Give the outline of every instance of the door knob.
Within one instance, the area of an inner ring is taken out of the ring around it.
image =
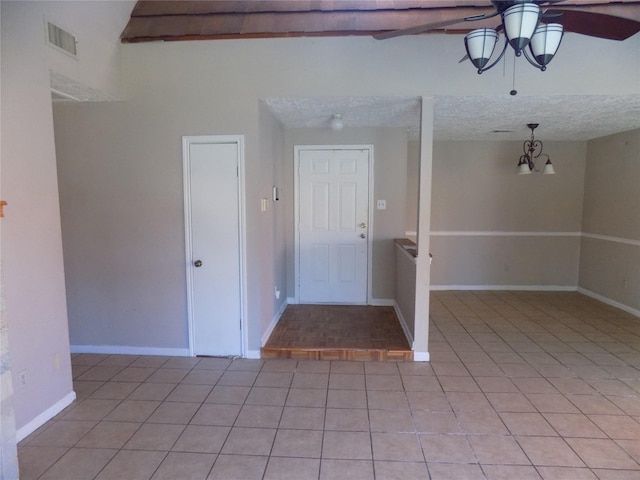
[[[197,268],[201,267],[203,263],[201,260],[197,260],[194,262],[194,266]]]
[[[360,236],[360,238],[364,238],[362,239],[366,238],[366,236],[363,232]]]
[[[362,222],[364,223],[360,223],[359,227],[363,229],[366,228],[366,223]]]

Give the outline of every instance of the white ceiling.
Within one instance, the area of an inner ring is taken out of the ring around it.
[[[548,140],[582,141],[624,131],[640,128],[640,95],[608,96],[580,95],[533,96],[488,95],[484,96],[440,96],[434,98],[434,139],[439,140],[521,140],[529,134],[526,123],[540,123],[535,135]],[[403,127],[408,129],[412,137],[416,138],[419,130],[420,114],[420,100],[415,97],[305,97],[301,98],[271,98],[264,101],[286,128],[328,128],[332,115],[339,112],[343,118],[347,127]]]

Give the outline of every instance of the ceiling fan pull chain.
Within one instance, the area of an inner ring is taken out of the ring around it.
[[[514,54],[513,67],[512,86],[512,90],[510,91],[510,95],[513,96],[517,95],[517,90],[515,89],[516,73],[516,64],[517,56],[516,58]]]
[[[503,77],[506,77],[506,67],[507,69],[506,62],[506,56],[504,57],[503,66]]]

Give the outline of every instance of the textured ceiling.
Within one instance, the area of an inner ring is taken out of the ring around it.
[[[614,96],[561,95],[555,96],[492,96],[440,97],[435,101],[435,136],[439,139],[487,139],[488,134],[498,138],[516,139],[528,131],[526,123],[540,123],[535,133],[549,140],[587,140],[624,131],[640,128],[640,95]],[[512,130],[512,133],[491,133],[495,130],[502,131]]]
[[[526,96],[493,95],[489,96],[442,96],[434,98],[434,139],[439,140],[521,140],[529,134],[526,123],[540,123],[536,135],[548,140],[561,140],[582,141],[633,129],[640,128],[640,95],[610,96]],[[415,97],[308,97],[304,98],[266,98],[265,103],[286,128],[328,128],[332,115],[338,113],[343,117],[346,127],[402,127],[408,129],[411,137],[417,138],[420,119],[420,100]]]
[[[97,90],[87,86],[55,71],[50,70],[50,86],[52,94],[52,100],[57,101],[90,101],[94,102],[111,101],[115,99]]]
[[[420,119],[420,99],[413,97],[307,97],[303,98],[271,98],[264,101],[287,128],[316,128],[329,127],[332,115],[341,114],[347,127],[376,127],[380,126],[414,128],[418,127]]]

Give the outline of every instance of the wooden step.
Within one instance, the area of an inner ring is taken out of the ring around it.
[[[275,358],[325,360],[392,361],[413,361],[413,353],[405,336],[404,332],[392,307],[355,306],[347,305],[288,305],[266,344],[261,350],[261,358]]]

